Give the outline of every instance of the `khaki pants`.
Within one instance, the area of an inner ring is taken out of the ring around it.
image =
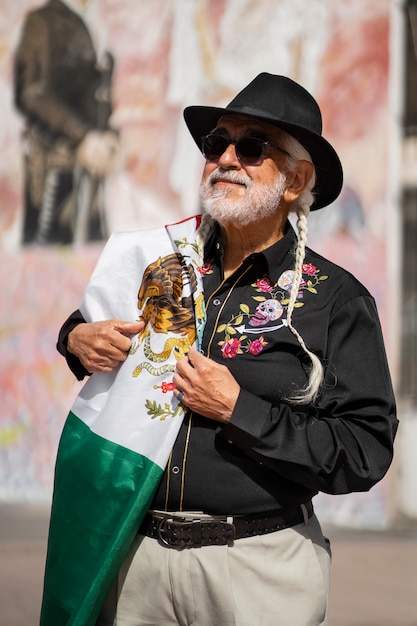
[[[157,540],[138,535],[122,567],[103,608],[96,626],[315,626],[326,625],[329,584],[330,552],[328,542],[323,536],[317,519],[313,516],[307,525],[301,524],[291,528],[266,535],[236,540],[232,546],[207,546],[199,548],[172,549],[160,545]]]

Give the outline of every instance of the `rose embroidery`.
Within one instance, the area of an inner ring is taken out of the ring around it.
[[[213,261],[214,260],[209,260],[205,262],[204,262],[202,266],[198,266],[197,269],[202,276],[207,275],[212,273]]]
[[[274,287],[269,278],[270,277],[263,277],[265,278],[258,279],[255,284],[257,289],[262,292],[266,292],[267,293],[272,291]]]
[[[263,336],[254,340],[248,340],[246,336],[242,335],[240,339],[228,337],[225,341],[219,342],[223,358],[234,358],[238,354],[242,354],[249,351],[252,355],[256,356],[260,354],[268,343],[264,340]]]
[[[256,356],[256,355],[260,354],[266,345],[269,343],[265,341],[263,336],[260,337],[260,338],[253,341],[249,343],[248,350],[251,354]]]
[[[302,271],[304,274],[311,275],[315,275],[317,271],[317,270],[316,266],[315,266],[310,263],[308,264],[304,264],[302,267]]]
[[[223,342],[220,342],[222,355],[225,358],[234,358],[237,354],[242,352],[240,348],[241,344],[240,340],[236,338],[230,338]]]

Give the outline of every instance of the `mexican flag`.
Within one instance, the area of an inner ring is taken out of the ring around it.
[[[143,316],[148,323],[140,338],[133,338],[131,351],[126,361],[110,374],[93,374],[82,388],[71,409],[64,427],[57,456],[40,626],[93,626],[109,588],[135,536],[157,488],[182,421],[184,410],[172,393],[172,380],[176,359],[187,351],[204,323],[203,300],[195,233],[200,221],[197,217],[165,228],[139,232],[116,233],[108,241],[89,282],[80,309],[88,322],[114,318],[132,321]]]

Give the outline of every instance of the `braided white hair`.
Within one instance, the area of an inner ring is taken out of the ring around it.
[[[215,221],[208,213],[204,213],[202,216],[201,222],[196,234],[196,242],[198,247],[198,251],[200,258],[203,263],[204,257],[204,248],[210,234],[215,227]]]
[[[315,170],[307,186],[291,206],[290,212],[297,214],[298,241],[294,253],[295,258],[294,269],[295,274],[290,294],[287,312],[287,326],[296,338],[299,344],[311,361],[311,368],[309,374],[309,379],[305,387],[286,399],[296,404],[306,404],[314,402],[318,394],[324,375],[323,365],[318,357],[308,349],[302,337],[293,324],[293,314],[302,279],[302,271],[305,255],[308,231],[307,218],[314,200],[313,189],[316,181]],[[286,166],[291,171],[295,168],[298,161],[303,160],[312,163],[312,159],[306,149],[292,136],[282,130],[282,139],[283,147],[289,154],[286,160]],[[203,214],[201,223],[197,233],[197,243],[201,259],[204,254],[204,245],[216,224],[213,218],[207,214]]]
[[[311,178],[306,187],[289,210],[297,215],[297,221],[298,241],[295,250],[294,280],[291,289],[287,312],[287,325],[296,338],[300,345],[311,361],[311,367],[308,381],[305,387],[292,395],[288,399],[297,404],[306,404],[314,402],[317,396],[324,377],[324,368],[318,356],[308,349],[302,337],[292,323],[294,310],[302,279],[302,271],[307,243],[308,229],[307,218],[314,200],[313,190],[316,180],[315,169]],[[312,163],[312,159],[306,149],[293,137],[287,133],[283,133],[284,147],[291,156],[287,158],[287,166],[291,171],[299,160],[305,160]]]

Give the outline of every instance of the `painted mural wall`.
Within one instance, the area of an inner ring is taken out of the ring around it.
[[[0,114],[0,268],[3,292],[0,302],[0,499],[48,499],[51,494],[56,447],[66,414],[82,383],[76,381],[55,349],[57,333],[64,319],[77,307],[88,277],[110,231],[154,227],[198,212],[197,193],[202,160],[184,126],[181,109],[190,104],[224,105],[260,71],[284,74],[302,83],[318,99],[324,116],[324,135],[337,148],[345,168],[346,183],[341,197],[333,206],[311,216],[311,246],[353,272],[375,294],[385,331],[389,322],[386,257],[388,80],[389,74],[389,0],[140,0],[95,0],[65,3],[76,14],[55,33],[46,10],[62,10],[59,0],[43,4],[32,0],[2,0],[0,8]],[[375,526],[387,519],[389,478],[367,495],[318,499],[323,514],[341,523]],[[74,147],[86,132],[77,116],[83,106],[84,123],[90,114],[97,138],[104,165],[88,163],[88,145],[84,157]],[[66,92],[65,108],[59,101],[60,94],[47,89],[41,71],[53,64],[61,95]],[[86,85],[93,84],[99,103],[89,102]],[[86,175],[79,163],[90,165]]]

